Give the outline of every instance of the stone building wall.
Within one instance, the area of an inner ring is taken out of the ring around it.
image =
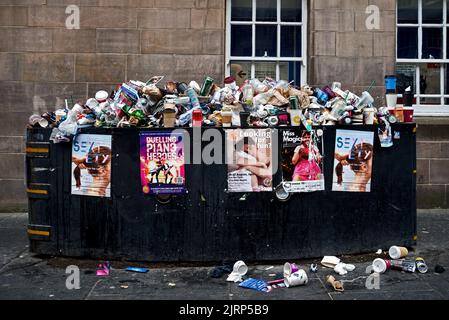
[[[7,210],[26,208],[26,198],[24,186],[24,132],[28,117],[33,113],[42,113],[64,105],[64,99],[71,96],[76,100],[93,96],[100,89],[109,90],[126,79],[146,80],[155,75],[165,75],[168,79],[201,81],[205,74],[222,80],[224,71],[225,8],[223,0],[6,0],[0,1],[0,209]],[[67,5],[77,5],[80,9],[80,30],[70,30],[66,28],[66,19],[70,16],[65,12]]]

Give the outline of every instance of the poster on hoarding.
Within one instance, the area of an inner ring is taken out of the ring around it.
[[[321,191],[325,190],[325,186],[323,166],[323,144],[322,140],[323,130],[315,130],[310,132],[306,130],[294,129],[296,130],[286,130],[282,132],[282,164],[283,186],[286,192],[291,193],[301,193]]]
[[[333,191],[352,192],[371,192],[371,184],[374,149],[374,132],[370,132],[343,130],[337,130],[336,135],[336,140],[334,162]]]
[[[272,151],[272,129],[236,129],[234,130],[226,130],[227,147],[228,181],[228,192],[268,192],[273,190],[273,174]]]
[[[80,134],[75,137],[72,144],[72,167],[71,194],[75,195],[99,197],[111,197],[111,174],[112,152],[112,137],[109,135],[102,135]]]
[[[146,194],[164,194],[168,195],[173,194],[183,194],[186,192],[185,183],[185,165],[184,142],[184,135],[180,132],[147,132],[140,134],[140,145],[141,179],[142,191]]]

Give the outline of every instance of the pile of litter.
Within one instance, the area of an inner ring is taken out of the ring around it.
[[[336,82],[323,88],[314,88],[307,86],[298,87],[286,81],[276,81],[270,78],[261,81],[257,79],[247,80],[241,87],[237,86],[235,79],[231,77],[225,78],[223,86],[218,86],[212,78],[206,77],[201,86],[195,80],[189,83],[169,81],[162,85],[163,76],[156,76],[145,82],[132,80],[119,85],[113,92],[99,91],[93,98],[75,103],[66,98],[64,106],[57,107],[56,111],[29,117],[29,127],[54,128],[51,140],[55,142],[69,142],[79,128],[94,126],[98,128],[124,128],[128,127],[151,128],[198,127],[253,127],[257,128],[291,126],[303,126],[309,130],[316,125],[359,125],[388,124],[398,121],[386,107],[375,109],[374,100],[369,91],[374,84],[359,96],[352,92],[341,89],[341,83]]]

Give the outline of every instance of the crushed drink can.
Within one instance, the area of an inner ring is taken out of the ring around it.
[[[424,274],[428,272],[428,267],[424,259],[419,257],[415,259],[415,261],[418,272]]]
[[[413,273],[416,271],[416,264],[414,261],[406,260],[391,260],[391,268],[395,270],[398,270],[406,272]]]
[[[298,110],[299,108],[299,102],[297,97],[295,96],[290,96],[289,99],[290,104],[292,109],[294,110]]]
[[[318,88],[316,88],[315,91],[315,96],[318,100],[318,104],[319,103],[323,105],[324,105],[329,101],[329,97],[325,92]]]

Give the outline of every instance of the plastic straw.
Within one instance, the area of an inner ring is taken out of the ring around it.
[[[375,84],[376,82],[374,79],[371,84],[367,90],[365,90],[369,93]]]

